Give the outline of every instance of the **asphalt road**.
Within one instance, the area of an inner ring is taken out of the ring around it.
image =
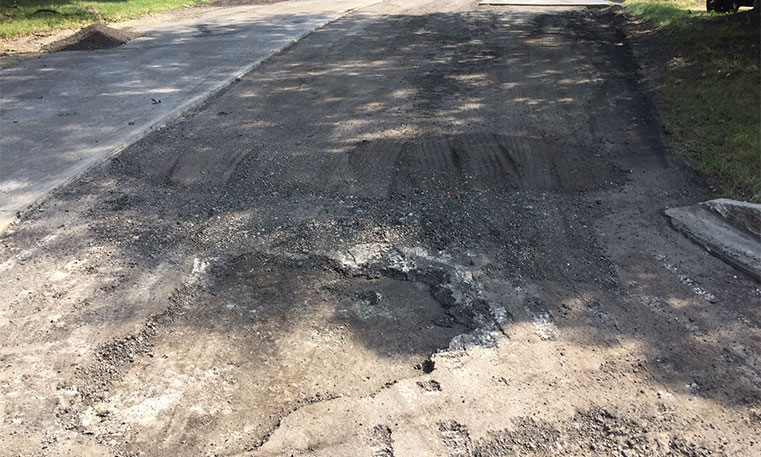
[[[60,190],[0,239],[0,412],[0,447],[2,455],[520,456],[744,456],[757,454],[761,429],[761,291],[755,283],[670,229],[661,211],[707,199],[708,188],[665,149],[652,103],[639,81],[638,68],[616,10],[483,7],[464,1],[388,2],[357,11],[311,34],[201,106]]]
[[[306,0],[267,5],[199,9],[197,14],[181,11],[174,20],[157,22],[150,17],[122,23],[139,37],[117,48],[104,50],[57,52],[26,60],[10,68],[0,69],[0,232],[16,221],[18,217],[57,188],[76,178],[83,172],[199,104],[266,59],[315,29],[341,16],[350,10],[371,4],[375,0]]]

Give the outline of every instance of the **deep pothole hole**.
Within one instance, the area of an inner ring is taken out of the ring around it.
[[[251,434],[262,437],[271,432],[280,417],[303,405],[343,396],[368,396],[400,380],[433,372],[435,364],[430,355],[448,347],[452,341],[476,328],[477,313],[454,298],[449,275],[443,268],[397,268],[381,262],[359,268],[347,268],[331,258],[317,256],[296,258],[257,253],[194,262],[201,266],[194,282],[173,296],[172,318],[162,319],[145,343],[151,355],[129,354],[128,361],[108,363],[110,371],[118,372],[103,390],[103,399],[115,413],[105,420],[131,424],[131,440],[148,442],[159,437],[151,435],[179,420],[189,423],[213,416],[219,427],[235,427],[240,423],[257,424]],[[149,426],[140,417],[128,417],[130,411],[140,411],[143,404],[155,404],[157,391],[162,393],[162,412],[157,413]],[[203,431],[192,439],[204,441]],[[224,405],[225,414],[219,414],[220,405]],[[210,402],[209,392],[216,392]]]

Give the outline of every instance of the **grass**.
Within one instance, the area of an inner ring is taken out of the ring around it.
[[[716,178],[724,196],[761,203],[761,60],[761,31],[757,12],[750,11],[734,15],[721,15],[705,12],[705,3],[688,0],[629,0],[624,3],[629,11],[647,19],[663,42],[670,58],[665,77],[658,91],[659,105],[667,111],[664,119],[666,131],[672,134],[678,148],[694,161],[701,171]]]
[[[89,25],[95,22],[110,22],[138,17],[143,14],[170,10],[203,3],[209,0],[0,0],[0,38],[4,38],[24,35],[58,29],[77,28]]]

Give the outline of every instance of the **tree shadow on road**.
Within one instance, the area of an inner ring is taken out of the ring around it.
[[[580,13],[547,16],[503,15],[489,10],[472,13],[348,17],[316,32],[176,122],[134,144],[115,159],[59,191],[43,208],[56,216],[36,215],[3,241],[19,248],[50,229],[50,220],[66,220],[65,236],[43,248],[54,260],[31,271],[39,278],[71,256],[89,260],[94,289],[87,299],[88,319],[69,318],[86,326],[95,319],[112,335],[132,337],[127,323],[148,322],[146,341],[125,351],[99,395],[221,364],[239,365],[228,373],[265,373],[246,393],[248,399],[270,398],[255,434],[269,429],[283,411],[315,395],[368,394],[402,376],[411,376],[432,351],[446,348],[454,335],[482,327],[538,344],[548,340],[605,354],[600,376],[630,376],[644,383],[665,384],[677,395],[699,395],[729,409],[759,403],[759,374],[755,367],[759,314],[752,306],[754,285],[733,279],[733,271],[670,232],[658,212],[666,206],[704,196],[704,189],[679,167],[666,168],[663,147],[647,96],[638,86],[635,65],[615,29]],[[167,267],[187,275],[174,290],[138,303],[124,301],[125,290],[147,281],[144,271]],[[406,274],[422,265],[434,274],[426,280]],[[160,350],[180,359],[175,365],[153,359]],[[164,320],[162,302],[171,304],[176,316]],[[320,371],[318,387],[310,377],[310,368]],[[298,373],[292,389],[281,386]],[[59,211],[76,210],[72,218]]]

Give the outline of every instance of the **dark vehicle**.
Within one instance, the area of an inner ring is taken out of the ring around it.
[[[724,12],[735,12],[742,6],[754,6],[754,0],[706,0],[706,7],[707,11]]]

